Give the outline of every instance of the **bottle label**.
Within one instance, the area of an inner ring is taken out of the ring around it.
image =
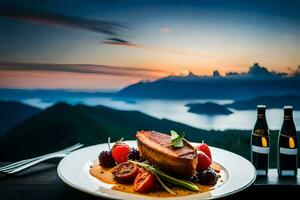
[[[297,155],[297,148],[293,149],[280,147],[279,152],[281,153],[279,154],[292,155]]]
[[[295,176],[296,175],[295,170],[281,170],[281,175],[284,176]]]
[[[267,171],[265,170],[256,170],[256,174],[259,176],[266,176],[267,175]]]
[[[289,137],[289,146],[291,149],[295,148],[295,142],[293,138],[294,137]]]
[[[252,151],[257,153],[264,154],[269,154],[269,147],[262,147],[254,145],[252,145]]]

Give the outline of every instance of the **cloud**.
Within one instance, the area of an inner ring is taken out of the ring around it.
[[[126,40],[125,40],[118,38],[107,38],[106,40],[101,43],[110,45],[119,46],[123,46],[137,48],[146,48],[140,45],[134,44]]]
[[[0,63],[0,74],[2,70],[3,71],[23,71],[28,72],[33,71],[56,72],[67,72],[71,73],[92,74],[112,75],[119,76],[127,76],[140,77],[142,76],[155,77],[159,74],[167,74],[168,72],[161,70],[156,70],[143,68],[123,67],[109,66],[101,65],[79,64],[59,64],[37,63],[14,63]]]
[[[261,66],[257,63],[254,63],[253,66],[250,67],[248,73],[249,75],[258,76],[269,76],[273,75],[273,73],[269,71],[266,67]]]
[[[107,38],[106,40],[102,42],[104,44],[116,46],[122,46],[132,48],[139,48],[153,51],[157,51],[162,52],[175,54],[179,55],[192,56],[200,56],[201,54],[197,52],[179,51],[179,50],[164,48],[155,47],[144,45],[132,43],[132,42],[118,38]]]
[[[16,8],[0,8],[0,17],[8,18],[13,19],[25,21],[33,23],[45,25],[55,27],[70,28],[83,30],[95,32],[104,34],[112,36],[111,38],[107,38],[106,40],[102,42],[104,44],[117,46],[121,46],[133,48],[138,48],[150,50],[175,54],[179,55],[196,56],[200,56],[201,54],[193,52],[181,51],[173,49],[161,48],[144,45],[138,44],[122,39],[115,37],[122,35],[121,33],[128,28],[123,24],[115,22],[101,20],[89,19],[71,16],[68,16],[50,12],[43,11],[29,10],[24,10]],[[161,32],[169,32],[172,30],[167,27],[160,28]]]
[[[300,66],[299,64],[297,68],[293,73],[294,75],[299,76],[300,74]]]
[[[265,67],[262,66],[258,63],[254,63],[251,67],[250,65],[248,72],[240,72],[242,73],[235,72],[230,72],[226,73],[226,76],[244,76],[261,77],[281,77],[286,76],[289,74],[282,72],[270,71]]]
[[[117,46],[121,46],[133,48],[138,48],[150,50],[175,54],[179,55],[196,56],[202,55],[201,54],[193,52],[180,51],[172,49],[161,48],[143,45],[133,43],[124,39],[116,38],[116,36],[120,36],[122,32],[129,28],[123,24],[115,22],[109,21],[90,19],[83,18],[71,16],[68,16],[50,12],[33,10],[24,10],[16,8],[0,8],[0,17],[8,18],[30,22],[32,23],[45,25],[55,27],[70,28],[83,30],[95,32],[104,34],[112,36],[111,38],[107,38],[106,40],[102,42],[104,44]],[[160,28],[161,32],[169,32],[172,30],[167,27]]]
[[[296,68],[288,67],[287,66],[287,70],[291,76],[300,76],[300,66],[299,64]]]
[[[28,10],[24,10],[16,8],[2,8],[0,11],[0,17],[26,21],[33,23],[46,25],[56,27],[71,28],[85,30],[104,34],[111,35],[119,35],[126,27],[125,25],[115,22],[100,20],[80,18],[81,17],[68,16],[50,12],[42,11]]]
[[[160,32],[164,33],[172,31],[170,30],[172,29],[168,27],[164,27],[160,29]]]

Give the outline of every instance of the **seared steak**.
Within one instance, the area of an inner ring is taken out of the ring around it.
[[[196,172],[197,160],[196,149],[195,151],[194,147],[189,143],[183,140],[184,146],[179,148],[173,147],[171,143],[171,139],[169,135],[161,133],[154,131],[138,131],[136,135],[138,148],[142,156],[150,162],[158,167],[162,170],[167,172],[171,172],[184,177],[191,177]]]

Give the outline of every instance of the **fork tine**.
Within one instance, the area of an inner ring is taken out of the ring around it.
[[[27,163],[32,161],[36,159],[43,158],[41,157],[47,156],[51,154],[54,154],[52,153],[50,153],[45,155],[44,155],[28,159],[23,160],[16,162],[13,163],[2,167],[1,166],[0,171],[3,170],[19,166]],[[82,146],[82,144],[78,143],[74,145],[62,150],[55,152],[54,153],[56,153],[63,152],[67,151],[66,152],[71,150],[71,151],[75,148],[79,147],[77,146]]]
[[[49,156],[44,156],[34,160],[30,162],[25,163],[21,165],[9,168],[8,168],[1,170],[0,171],[1,172],[8,174],[13,174],[26,169],[41,162],[49,159],[50,158],[59,157],[63,157],[70,153],[71,153],[71,151],[75,150],[83,146],[83,144],[75,144],[77,145],[73,145],[70,149],[70,146],[67,151],[64,151],[65,149],[62,151],[64,152],[60,151],[57,153],[52,153],[47,155]],[[63,155],[64,154],[66,155]]]
[[[79,143],[76,144],[62,150],[55,152],[40,156],[28,159],[23,160],[16,162],[13,163],[2,167],[1,166],[0,171],[2,171],[10,169],[21,166],[28,163],[41,158],[47,156],[52,155],[50,154],[60,153],[69,152],[79,148],[83,146],[83,144]]]
[[[27,160],[23,160],[7,165],[0,168],[0,171],[14,167],[21,166],[19,165],[25,164],[33,160],[34,159],[25,159]]]
[[[35,165],[39,163],[49,159],[56,158],[60,157],[60,158],[64,157],[69,153],[57,153],[59,154],[54,154],[47,157],[42,158],[31,162],[26,164],[12,169],[2,171],[7,174],[12,174],[22,171]]]

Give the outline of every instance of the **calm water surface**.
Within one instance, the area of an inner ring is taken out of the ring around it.
[[[232,109],[233,113],[229,115],[218,115],[212,116],[199,114],[189,113],[185,104],[199,102],[203,103],[206,102],[214,102],[220,104],[232,103],[232,100],[201,100],[203,99],[195,100],[171,100],[125,99],[103,98],[68,98],[63,101],[73,104],[81,103],[92,106],[97,105],[102,105],[113,108],[123,110],[135,110],[140,111],[152,116],[160,119],[164,118],[183,123],[195,127],[209,130],[213,129],[217,130],[234,129],[252,129],[256,120],[256,111],[252,110],[240,111]],[[270,129],[280,129],[283,119],[283,111],[280,109],[269,109],[267,112],[267,119]],[[22,102],[38,107],[43,108],[49,107],[56,102],[47,102],[40,99],[27,99]],[[294,119],[297,129],[300,130],[300,111],[294,111]]]

